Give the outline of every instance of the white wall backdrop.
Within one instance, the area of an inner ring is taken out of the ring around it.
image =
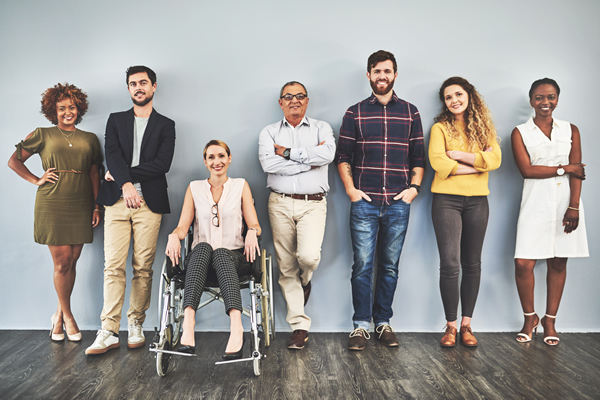
[[[153,298],[144,329],[157,325],[156,307],[159,277],[167,235],[177,223],[187,183],[208,177],[200,156],[205,142],[216,137],[230,144],[234,156],[229,176],[246,178],[252,188],[263,229],[265,247],[273,253],[268,220],[266,178],[257,159],[257,136],[263,127],[282,118],[277,102],[279,87],[288,80],[299,80],[307,86],[311,100],[307,115],[330,122],[337,136],[345,109],[371,94],[365,74],[367,57],[376,50],[387,49],[397,56],[399,75],[395,88],[400,97],[415,104],[421,112],[426,140],[440,105],[436,94],[443,80],[456,74],[469,79],[484,96],[492,111],[502,141],[503,161],[501,168],[490,175],[490,220],[484,247],[481,289],[473,321],[475,331],[519,331],[523,319],[514,281],[513,252],[522,181],[513,159],[509,140],[511,129],[531,116],[527,94],[531,82],[545,76],[556,79],[563,89],[555,116],[580,127],[588,179],[583,184],[591,258],[569,260],[567,284],[557,322],[558,331],[600,331],[600,272],[596,249],[600,235],[598,225],[600,139],[597,132],[599,41],[600,3],[582,0],[564,1],[382,1],[371,3],[355,0],[286,2],[276,1],[100,1],[1,1],[0,7],[0,158],[7,161],[17,143],[38,126],[51,126],[39,112],[41,93],[58,82],[74,83],[89,94],[90,108],[79,128],[96,133],[102,143],[108,113],[132,107],[125,83],[125,70],[129,65],[146,64],[158,73],[155,109],[176,121],[177,137],[175,157],[168,179],[173,213],[164,217],[157,250]],[[33,242],[33,211],[36,188],[5,167],[0,168],[2,192],[0,203],[0,266],[3,282],[0,292],[0,329],[46,329],[57,302],[52,280],[52,263],[48,248]],[[438,286],[438,255],[431,220],[432,169],[427,170],[420,195],[413,204],[408,234],[402,256],[392,324],[398,331],[438,331],[445,323]],[[335,168],[331,166],[328,217],[321,264],[314,277],[313,290],[306,312],[313,318],[313,331],[350,331],[352,313],[350,283],[352,256],[348,226],[349,202]],[[94,244],[84,246],[72,299],[74,313],[81,329],[99,329],[103,295],[103,226],[96,228]],[[228,322],[219,303],[198,314],[198,330],[228,330]],[[545,305],[545,263],[537,264],[536,309],[543,314]],[[278,287],[275,296],[278,330],[287,330],[285,303]],[[43,172],[37,155],[26,163],[35,174]]]

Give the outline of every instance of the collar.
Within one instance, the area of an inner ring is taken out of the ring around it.
[[[373,92],[369,98],[368,97],[368,101],[371,105],[372,104],[378,103],[381,104],[378,99]],[[394,90],[390,102],[397,102],[400,100],[398,96],[396,94]]]
[[[530,131],[534,131],[532,130],[537,129],[539,130],[539,128],[535,123],[533,117],[529,117],[531,118],[525,124]],[[562,128],[564,123],[564,121],[556,120],[558,119],[553,118],[553,129],[554,127],[558,128]]]
[[[301,121],[297,126],[298,127],[302,125],[305,125],[310,126],[310,123],[308,119],[305,115]],[[282,125],[287,126],[293,129],[294,127],[289,123],[285,117],[284,117],[282,121]]]

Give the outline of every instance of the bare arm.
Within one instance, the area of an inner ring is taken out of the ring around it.
[[[256,211],[254,205],[250,188],[247,182],[245,182],[242,194],[242,209],[244,220],[248,228],[246,235],[244,253],[248,262],[253,262],[260,252],[257,235],[258,237],[261,233],[261,227],[260,227]]]
[[[511,135],[511,140],[514,158],[518,168],[524,178],[529,179],[545,179],[558,176],[557,170],[561,167],[557,166],[547,166],[531,165],[531,161],[518,128],[514,128]],[[585,164],[577,163],[569,162],[571,163],[562,167],[566,173],[581,180],[585,180]],[[579,137],[578,132],[577,130],[577,136]]]
[[[90,166],[88,174],[90,180],[92,192],[94,202],[99,192],[100,186],[100,176],[99,169],[97,163]],[[96,227],[99,223],[101,219],[102,211],[102,206],[98,205],[95,205],[95,210],[99,210],[93,212],[92,219],[92,227]]]
[[[20,177],[33,184],[40,186],[46,183],[55,183],[58,179],[58,175],[52,171],[57,168],[50,168],[39,178],[32,173],[24,164],[32,155],[32,154],[19,146],[18,150],[13,153],[9,159],[8,164],[9,168],[16,172]],[[21,150],[20,159],[16,156],[19,149]],[[32,132],[25,138],[28,139],[34,133]]]
[[[397,200],[402,199],[406,203],[410,204],[418,194],[417,189],[413,187],[409,187],[401,192],[392,199]],[[424,172],[424,168],[420,167],[416,167],[411,170],[411,184],[420,186],[423,178]]]
[[[344,185],[346,192],[349,197],[351,202],[355,202],[363,198],[367,201],[371,202],[371,198],[362,191],[355,188],[352,175],[352,166],[348,163],[344,162],[338,164],[338,171],[341,179]]]
[[[180,241],[185,238],[193,221],[195,214],[193,197],[192,196],[190,187],[188,186],[185,196],[180,219],[178,225],[168,237],[168,241],[165,253],[171,260],[174,265],[178,265],[180,257],[181,245]]]
[[[579,222],[579,211],[573,209],[579,209],[579,203],[582,185],[582,179],[579,178],[571,174],[569,178],[570,180],[570,198],[569,207],[566,211],[563,219],[564,233],[570,233],[578,228]],[[577,127],[571,124],[572,132],[572,137],[571,150],[569,156],[569,164],[581,165],[582,155],[580,133]]]

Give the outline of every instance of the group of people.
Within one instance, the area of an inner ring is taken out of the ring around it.
[[[278,101],[285,117],[260,131],[258,154],[270,191],[268,210],[279,273],[279,283],[287,305],[287,321],[293,330],[286,347],[300,351],[307,343],[311,320],[304,310],[311,292],[311,279],[320,262],[327,210],[328,164],[335,162],[351,204],[349,222],[354,260],[351,277],[353,313],[348,349],[362,351],[370,338],[370,323],[374,324],[374,336],[383,346],[398,347],[399,341],[390,324],[400,256],[407,230],[411,203],[420,192],[425,168],[425,150],[420,113],[414,105],[399,98],[393,89],[398,73],[394,54],[381,50],[368,57],[367,75],[373,95],[349,108],[344,115],[337,145],[330,124],[306,116],[309,99],[305,85],[291,80],[282,86]],[[51,318],[50,339],[78,341],[82,338],[69,304],[83,243],[92,243],[92,228],[98,225],[104,212],[104,302],[100,329],[85,354],[101,354],[119,346],[118,335],[126,285],[125,269],[130,243],[133,238],[133,275],[128,316],[128,348],[144,347],[143,325],[150,302],[154,259],[162,215],[170,212],[166,177],[171,165],[175,143],[175,122],[153,110],[153,97],[157,87],[155,72],[144,66],[130,66],[125,79],[134,105],[130,110],[109,115],[105,139],[106,172],[97,135],[75,128],[89,107],[86,94],[71,84],[58,84],[43,94],[42,112],[56,127],[38,128],[19,144],[8,165],[24,179],[39,186],[36,199],[34,232],[35,242],[48,245],[54,264],[54,282],[58,298],[57,310]],[[513,130],[511,140],[516,163],[525,180],[517,231],[515,275],[525,320],[516,340],[528,343],[542,323],[545,344],[558,345],[555,321],[565,282],[567,258],[589,256],[580,191],[585,174],[578,128],[552,117],[561,90],[554,80],[546,78],[534,82],[528,94],[535,116]],[[458,334],[464,347],[478,345],[470,325],[480,285],[482,248],[488,221],[488,173],[501,165],[500,143],[488,108],[474,86],[461,77],[451,77],[443,83],[438,94],[443,107],[430,132],[429,159],[435,174],[432,185],[432,217],[440,258],[440,290],[447,323],[441,342],[442,347],[455,347]],[[248,182],[226,176],[233,157],[226,143],[212,139],[203,150],[203,159],[211,177],[188,184],[179,223],[169,236],[165,253],[175,265],[180,262],[181,242],[193,224],[193,244],[186,268],[183,331],[179,352],[195,353],[195,314],[209,274],[216,274],[232,327],[223,359],[241,358],[244,341],[238,276],[248,271],[259,252],[260,226]],[[548,296],[545,315],[541,320],[534,310],[534,267],[538,259],[548,261]],[[45,173],[39,178],[29,171],[23,162],[39,152]],[[462,317],[458,327],[458,303]]]

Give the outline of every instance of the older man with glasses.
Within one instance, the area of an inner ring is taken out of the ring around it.
[[[311,320],[305,313],[305,306],[311,291],[311,278],[320,261],[321,247],[325,229],[327,207],[325,197],[329,190],[328,177],[328,165],[333,161],[336,148],[332,128],[328,123],[310,118],[305,116],[309,100],[305,86],[297,81],[285,83],[280,91],[279,104],[284,114],[284,119],[266,127],[261,131],[259,141],[259,158],[264,172],[268,174],[267,185],[271,191],[268,208],[276,255],[279,268],[279,283],[288,306],[287,320],[293,331],[287,343],[289,349],[302,349],[307,341]]]

